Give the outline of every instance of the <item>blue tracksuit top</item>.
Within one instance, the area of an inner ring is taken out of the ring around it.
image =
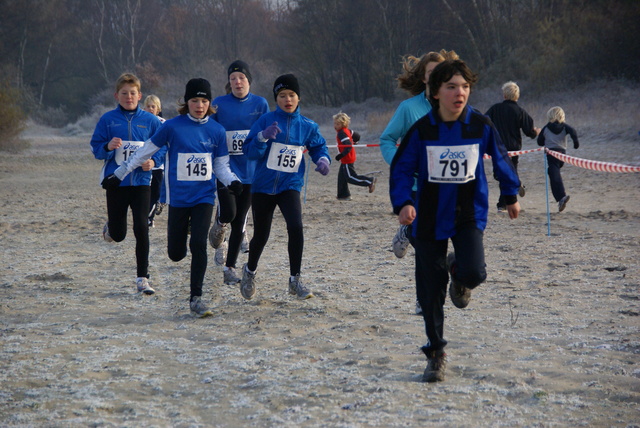
[[[253,125],[243,147],[243,151],[249,159],[257,161],[252,188],[252,193],[277,194],[287,190],[295,190],[300,191],[304,183],[305,160],[301,155],[304,148],[308,149],[311,159],[315,164],[323,156],[331,163],[325,139],[321,135],[317,124],[299,113],[299,106],[294,113],[286,113],[277,106],[276,109],[261,116]],[[277,122],[279,127],[282,131],[274,138],[261,143],[256,135],[273,123]]]
[[[226,141],[229,154],[229,162],[231,169],[240,179],[243,184],[251,184],[253,180],[253,176],[255,168],[255,161],[250,161],[242,150],[243,144],[254,122],[261,116],[269,111],[268,101],[264,98],[250,93],[244,98],[240,99],[229,93],[229,94],[215,98],[211,104],[217,107],[217,111],[212,117],[226,129]]]
[[[198,123],[185,114],[177,116],[165,122],[156,134],[150,138],[150,143],[160,148],[158,152],[163,152],[162,148],[167,146],[165,162],[165,177],[166,201],[170,206],[179,207],[191,207],[201,203],[214,204],[216,188],[215,183],[216,175],[220,175],[219,179],[226,185],[236,178],[229,170],[225,131],[223,127],[214,120]],[[204,180],[210,174],[210,179]]]
[[[96,159],[105,160],[100,177],[100,182],[114,171],[119,165],[118,161],[121,163],[133,154],[138,147],[129,147],[125,142],[119,150],[107,151],[107,145],[112,138],[117,137],[125,141],[139,141],[144,142],[160,128],[161,123],[157,116],[143,110],[139,107],[133,111],[124,110],[119,106],[106,113],[99,119],[90,142],[92,151]],[[141,167],[135,170],[122,182],[120,186],[149,186],[151,182],[151,171],[143,171]],[[156,165],[161,165],[163,161],[162,153],[158,153],[152,158]]]
[[[394,212],[398,214],[405,205],[413,205],[417,211],[412,230],[414,238],[445,240],[455,235],[458,227],[471,224],[481,230],[486,228],[488,209],[488,188],[483,159],[485,153],[492,157],[493,168],[500,183],[501,194],[508,198],[507,204],[515,203],[520,183],[512,163],[491,121],[479,112],[467,106],[457,121],[446,123],[433,111],[414,124],[403,139],[391,164],[390,179],[390,196]],[[418,189],[415,202],[411,195],[416,173]]]

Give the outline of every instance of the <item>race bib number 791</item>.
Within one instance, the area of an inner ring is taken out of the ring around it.
[[[471,144],[473,145],[451,146],[426,146],[427,153],[429,173],[428,181],[435,183],[450,183],[461,184],[475,179],[475,173],[479,158],[479,144]]]

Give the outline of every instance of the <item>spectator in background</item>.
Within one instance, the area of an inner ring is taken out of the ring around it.
[[[556,106],[551,108],[547,113],[548,122],[542,129],[538,136],[537,144],[555,152],[566,154],[568,138],[571,137],[575,149],[579,149],[579,142],[576,130],[565,123],[565,113],[561,107]],[[557,203],[559,212],[561,212],[565,209],[570,196],[566,194],[560,170],[565,163],[550,154],[547,154],[548,170],[547,169],[553,196]]]
[[[534,140],[538,135],[541,129],[534,127],[534,122],[530,115],[517,103],[520,96],[520,91],[519,86],[514,82],[510,81],[503,84],[502,89],[504,101],[493,105],[489,109],[485,114],[490,117],[499,133],[501,139],[508,151],[518,151],[522,149],[522,139],[521,132]],[[503,195],[501,193],[497,205],[498,212],[506,212],[506,203]],[[511,160],[517,173],[519,156],[512,156]],[[525,187],[522,183],[519,192],[519,197],[525,197]]]
[[[358,175],[355,169],[354,164],[356,160],[356,152],[353,146],[359,139],[359,135],[348,128],[350,127],[351,119],[347,114],[340,112],[333,116],[334,124],[334,128],[337,133],[336,137],[339,154],[334,159],[341,162],[338,176],[337,193],[337,199],[344,201],[351,200],[351,195],[349,189],[349,183],[359,186],[368,187],[370,194],[375,190],[376,177],[370,177],[362,175]]]

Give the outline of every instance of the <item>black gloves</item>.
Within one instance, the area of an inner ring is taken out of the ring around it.
[[[574,141],[574,149],[578,149],[579,147],[579,143],[578,141]]]
[[[343,157],[341,153],[337,155],[336,154],[335,159],[336,161],[340,161],[341,158],[342,160],[342,156]]]
[[[107,190],[111,189],[115,189],[119,187],[122,181],[113,174],[112,174],[103,179],[101,183],[102,187]]]
[[[237,180],[233,180],[227,187],[230,193],[237,196],[242,194],[243,190],[243,184],[239,181]]]
[[[354,143],[356,143],[360,141],[360,134],[358,132],[354,131],[352,133],[352,139]]]

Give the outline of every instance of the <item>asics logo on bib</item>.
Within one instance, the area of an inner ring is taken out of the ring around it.
[[[187,161],[187,163],[195,163],[202,164],[206,163],[206,158],[204,157],[197,157],[194,155],[192,155]]]
[[[281,149],[279,153],[282,154],[290,155],[295,156],[297,153],[298,152],[294,149],[289,149],[285,147],[286,148]]]
[[[121,148],[124,150],[128,150],[135,151],[140,146],[129,143],[127,143]]]
[[[448,149],[440,155],[440,159],[465,159],[466,157],[465,152],[463,151],[452,151]]]
[[[247,137],[248,133],[246,131],[242,132],[236,131],[232,134],[232,138],[236,140],[239,139],[244,139]]]

